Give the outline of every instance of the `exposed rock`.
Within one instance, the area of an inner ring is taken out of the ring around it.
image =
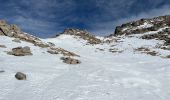
[[[121,26],[117,26],[115,30],[115,33],[113,34],[118,35],[123,35],[124,33],[123,34]]]
[[[140,47],[140,48],[135,49],[135,51],[139,51],[139,52],[147,54],[153,56],[158,56],[160,54],[158,52],[151,50],[148,48],[144,47]]]
[[[51,47],[49,45],[44,43],[38,38],[28,34],[22,32],[18,26],[16,25],[8,25],[4,20],[0,20],[0,35],[3,35],[16,38],[20,40],[21,40],[32,43],[37,46],[45,48],[43,47]]]
[[[4,20],[0,20],[0,35],[8,36],[11,37],[24,41],[34,44],[36,46],[43,48],[48,48],[52,50],[54,50],[51,48],[55,46],[53,45],[55,44],[49,43],[48,44],[43,42],[38,38],[29,34],[22,32],[18,26],[16,25],[8,25]],[[68,51],[61,48],[55,48],[58,53],[69,56],[79,56],[74,53]],[[9,54],[19,56],[27,55],[31,55],[31,53],[25,53],[25,54],[21,53],[22,54],[15,53],[12,51],[7,53]],[[18,40],[14,40],[15,42],[19,42]],[[21,51],[22,53],[22,50],[18,50]]]
[[[0,45],[0,48],[6,48],[6,46],[4,45]]]
[[[94,36],[95,35],[92,35],[88,32],[84,30],[74,29],[66,29],[66,31],[65,29],[63,33],[60,34],[67,34],[77,36],[85,40],[90,44],[100,44],[102,41]]]
[[[159,48],[166,50],[170,50],[170,46],[164,46]]]
[[[37,46],[42,47],[40,48],[45,48],[50,47],[48,44],[41,42],[35,42],[34,45]]]
[[[15,76],[16,79],[21,80],[26,80],[26,74],[19,72],[17,72]]]
[[[170,26],[170,20],[169,19],[170,19],[170,16],[160,16],[160,17],[151,18],[151,19],[141,19],[141,20],[138,20],[133,22],[129,22],[129,23],[123,24],[121,26],[118,26],[116,27],[115,32],[115,33],[109,36],[113,36],[114,35],[114,36],[117,36],[117,35],[131,35],[131,34],[142,34],[142,33],[149,32],[149,31],[156,31],[163,27]],[[139,27],[143,25],[144,27]],[[147,24],[146,26],[144,26],[145,24]],[[151,25],[151,26],[147,26],[147,25]]]
[[[95,48],[100,51],[104,51],[104,49],[100,48]]]
[[[56,46],[55,45],[54,43],[50,42],[47,43],[52,47]]]
[[[6,72],[4,70],[0,70],[0,73]]]
[[[52,50],[51,49],[47,50],[48,53],[53,54],[58,54],[60,53],[56,50]]]
[[[17,56],[23,56],[32,55],[30,48],[27,46],[25,47],[18,47],[11,49],[13,50],[7,53],[7,54]]]
[[[46,52],[53,54],[63,54],[63,55],[68,57],[75,56],[80,57],[80,56],[72,52],[70,52],[61,48],[56,48],[52,47]]]
[[[166,58],[170,58],[170,55],[167,55]]]
[[[122,53],[123,51],[124,50],[120,50],[116,48],[112,48],[108,50],[110,51],[108,52],[117,53]]]
[[[11,29],[10,31],[10,26],[8,25],[4,26],[0,26],[1,31],[5,34],[4,35],[11,37],[14,36],[14,33]]]
[[[0,26],[5,26],[6,25],[6,21],[4,20],[0,20]]]
[[[170,36],[169,38],[170,34],[170,31],[167,31],[170,29],[168,28],[166,29],[154,34],[150,34],[144,35],[140,38],[144,39],[148,39],[146,40],[153,39],[161,40],[165,41],[164,44],[166,46],[170,45]]]
[[[16,38],[17,39],[13,39],[12,41],[17,43],[21,43],[20,39]]]
[[[80,64],[81,62],[79,60],[68,57],[61,57],[61,61],[62,59],[64,63],[71,64]]]
[[[21,33],[21,31],[19,27],[17,25],[13,24],[14,25],[10,25],[11,31],[12,29],[14,33],[19,34]]]

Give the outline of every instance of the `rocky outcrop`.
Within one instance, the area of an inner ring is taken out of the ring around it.
[[[12,40],[12,41],[17,43],[21,43],[20,39],[16,39],[18,38]]]
[[[166,15],[168,16],[162,16],[149,19],[143,19],[136,21],[131,22],[124,24],[120,25],[122,26],[117,26],[115,30],[115,33],[111,35],[110,36],[110,37],[114,37],[114,36],[116,37],[124,35],[129,37],[138,36],[138,38],[150,40],[151,39],[160,40],[164,42],[164,45],[161,47],[159,48],[163,48],[167,50],[169,49],[166,47],[170,46],[170,15]],[[139,35],[133,35],[135,34],[141,34]]]
[[[167,55],[166,58],[170,58],[170,55]]]
[[[59,48],[51,47],[47,52],[51,54],[62,54],[67,57],[75,56],[80,57],[80,56],[72,52],[65,50],[61,48]]]
[[[5,22],[7,21],[1,20],[0,21],[0,35],[2,35],[16,38],[20,40],[32,43],[37,46],[45,48],[43,47],[49,47],[49,45],[44,43],[38,38],[36,37],[23,32],[22,32],[18,26],[13,24],[14,25],[10,25]]]
[[[152,39],[163,40],[164,42],[164,46],[170,46],[170,28],[167,28],[163,30],[154,34],[147,34],[142,36],[141,38],[144,39],[148,39],[146,40]]]
[[[148,48],[144,47],[140,47],[140,48],[135,49],[135,52],[139,52],[153,56],[158,56],[159,54],[159,53],[153,50],[151,50]]]
[[[169,27],[170,25],[170,16],[159,16],[161,17],[157,17],[149,19],[143,19],[136,21],[131,22],[124,24],[120,25],[122,26],[117,26],[115,30],[115,33],[110,36],[124,35],[139,34],[140,34],[151,31],[156,31],[163,27],[167,27],[165,26]]]
[[[17,47],[12,49],[12,51],[8,52],[6,52],[10,55],[19,56],[23,56],[32,55],[30,48],[31,47],[25,46],[27,47]]]
[[[48,42],[48,45],[50,45],[50,47],[54,47],[56,45],[54,43],[50,42]]]
[[[74,29],[65,29],[63,33],[60,34],[67,34],[75,36],[79,36],[77,37],[81,38],[85,40],[90,44],[100,44],[102,41],[94,36],[95,35],[92,35],[88,32],[84,30]]]
[[[79,60],[68,57],[61,57],[61,61],[62,59],[64,63],[69,64],[80,64],[81,62]]]
[[[16,26],[18,25],[11,25],[7,24],[5,20],[0,20],[0,34],[3,35],[11,37],[16,36],[16,34],[21,34],[21,33],[20,29]]]
[[[0,70],[0,73],[4,73],[5,71],[4,70]]]
[[[15,78],[19,80],[26,80],[26,74],[25,74],[21,72],[17,72],[15,75]]]
[[[124,50],[120,50],[117,48],[111,48],[110,47],[109,52],[116,53],[122,53],[123,51]]]
[[[0,48],[6,48],[6,46],[4,45],[0,45]]]

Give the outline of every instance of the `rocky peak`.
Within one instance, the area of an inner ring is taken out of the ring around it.
[[[3,35],[11,37],[17,34],[21,34],[22,33],[21,30],[16,26],[18,25],[13,25],[15,24],[11,25],[7,24],[5,20],[0,20],[0,35]]]
[[[169,51],[170,45],[170,15],[165,15],[167,16],[161,16],[149,19],[142,19],[135,21],[124,24],[120,25],[122,26],[117,26],[115,30],[115,33],[110,36],[119,36],[123,35],[131,37],[137,36],[139,38],[148,40],[151,39],[160,40],[164,41],[163,48],[164,49],[168,49]],[[136,34],[138,35],[135,35]]]
[[[90,33],[88,31],[84,30],[77,29],[69,28],[67,29],[65,29],[63,33],[64,34],[77,35],[84,34],[88,35],[86,34],[90,35]]]
[[[161,28],[165,27],[169,27],[170,25],[170,16],[168,15],[164,16],[161,16],[149,19],[142,19],[135,21],[124,24],[120,25],[122,26],[117,26],[115,30],[115,33],[110,36],[124,35],[137,34],[139,34],[151,31],[156,31],[160,29]]]
[[[17,25],[13,24],[12,25],[8,24],[7,24],[5,20],[0,20],[0,35],[2,35],[10,37],[16,38],[20,40],[25,41],[32,43],[37,46],[44,47],[50,47],[46,44],[42,43],[42,41],[38,38],[29,34],[22,32],[21,30]]]
[[[60,34],[64,34],[76,36],[83,39],[88,41],[89,44],[98,44],[102,42],[100,39],[96,38],[96,36],[92,35],[92,34],[85,30],[76,29],[68,28],[70,29],[65,29],[63,33]]]

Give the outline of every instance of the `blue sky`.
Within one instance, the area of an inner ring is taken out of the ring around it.
[[[0,18],[3,19],[7,20],[8,23],[13,23],[19,25],[23,31],[27,32],[40,37],[48,37],[61,32],[66,28],[74,28],[85,29],[97,35],[101,35],[104,36],[113,33],[114,31],[115,26],[119,25],[123,23],[142,18],[149,18],[151,17],[170,14],[170,0],[0,0]]]

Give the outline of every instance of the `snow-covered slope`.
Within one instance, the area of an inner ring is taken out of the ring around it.
[[[0,36],[0,43],[7,46],[7,48],[0,48],[1,53],[0,60],[0,68],[6,72],[0,74],[0,100],[151,100],[149,99],[158,100],[170,100],[169,92],[170,93],[169,87],[170,81],[169,77],[170,75],[169,65],[170,67],[170,60],[166,59],[156,56],[157,57],[144,54],[132,52],[133,48],[143,45],[154,45],[159,41],[141,41],[134,37],[130,38],[123,38],[116,43],[106,44],[107,43],[91,46],[93,45],[86,45],[86,41],[82,39],[75,39],[75,37],[68,35],[62,35],[56,38],[45,39],[41,41],[55,43],[57,47],[61,47],[67,50],[73,51],[80,55],[79,59],[82,63],[78,65],[70,65],[63,63],[60,59],[61,55],[53,55],[46,52],[47,50],[45,47],[44,49],[34,46],[33,44],[25,42],[19,43],[12,42],[13,38],[6,37],[4,36]],[[14,56],[8,55],[3,51],[8,51],[12,48],[19,46],[30,46],[33,56],[16,57]],[[19,71],[26,73],[27,77],[27,81],[19,81],[14,78],[15,73]],[[121,53],[115,53],[109,52],[109,48],[110,49],[114,47],[124,51]]]
[[[141,38],[143,35],[154,34],[158,33],[166,28],[164,27],[156,31],[149,32],[145,32],[142,34],[131,34],[127,36],[126,35],[114,36],[107,38],[97,37],[99,38],[93,37],[97,40],[99,39],[103,42],[95,44],[89,44],[89,39],[81,38],[81,34],[78,36],[67,34],[61,34],[55,38],[43,39],[39,40],[44,44],[53,43],[55,48],[62,48],[66,50],[71,51],[75,53],[81,57],[72,57],[81,61],[81,63],[74,65],[65,64],[60,58],[64,56],[61,54],[51,54],[46,51],[51,47],[42,48],[30,42],[26,41],[21,41],[21,43],[13,42],[14,37],[0,36],[0,45],[4,45],[7,47],[5,48],[0,47],[0,100],[170,100],[170,59],[166,56],[170,55],[170,50],[159,48],[166,45],[164,45],[166,41],[158,39],[143,39]],[[33,55],[27,56],[18,56],[8,55],[7,52],[14,48],[19,46],[29,46]],[[27,80],[20,81],[15,78],[16,72],[24,72],[27,76]],[[145,23],[143,26],[139,25],[138,28],[145,28],[152,27],[152,25]],[[133,30],[133,28],[125,30]],[[5,72],[1,72],[2,69]],[[168,45],[165,46],[168,48]]]

